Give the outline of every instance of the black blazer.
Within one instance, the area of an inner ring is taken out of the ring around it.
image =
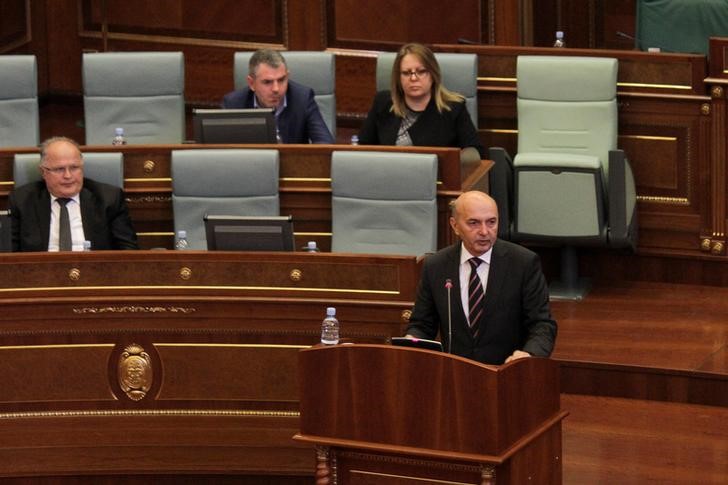
[[[132,226],[123,192],[120,188],[84,178],[80,198],[82,220],[85,238],[90,241],[92,250],[127,249],[138,249],[136,234]],[[43,180],[27,184],[16,189],[8,195],[12,221],[12,243],[13,251],[47,251],[50,231],[50,195],[46,186]]]
[[[289,80],[286,96],[286,107],[278,117],[277,126],[283,143],[297,143],[334,144],[334,138],[325,123],[315,100],[313,90],[306,86]],[[254,108],[254,92],[247,87],[246,88],[228,93],[223,98],[222,107],[226,109],[246,109]]]
[[[464,102],[450,104],[451,109],[438,112],[434,99],[431,99],[428,105],[408,131],[414,146],[473,147],[479,151],[481,158],[485,158],[485,152],[479,140],[477,131],[473,124]],[[395,145],[398,131],[402,120],[391,111],[392,101],[390,91],[379,91],[376,96],[359,135],[359,143],[365,145]]]
[[[452,318],[452,353],[484,363],[499,365],[515,350],[523,350],[535,356],[546,357],[552,353],[558,326],[550,314],[547,284],[537,255],[526,248],[503,240],[497,240],[493,248],[485,298],[484,315],[478,336],[474,338],[468,326],[465,311],[461,304],[459,270],[461,242],[450,246],[426,258],[424,264],[415,304],[406,333],[422,338],[433,339],[440,335],[444,348],[448,350],[448,312]],[[450,296],[451,305],[448,311],[446,279],[451,279],[453,285]]]

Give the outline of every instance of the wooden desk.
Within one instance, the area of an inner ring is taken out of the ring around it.
[[[298,351],[318,342],[325,306],[335,306],[342,325],[342,338],[358,342],[383,343],[389,336],[402,335],[413,301],[420,268],[414,257],[294,253],[214,253],[190,251],[120,251],[116,252],[0,254],[0,356],[4,370],[0,375],[0,477],[65,474],[228,473],[313,475],[314,455],[310,447],[291,441],[298,428],[298,386],[296,365]]]
[[[438,247],[444,247],[455,240],[448,223],[448,204],[464,190],[477,189],[487,191],[487,172],[493,162],[485,161],[461,167],[459,148],[328,145],[274,145],[280,152],[280,213],[293,215],[297,246],[303,246],[308,240],[316,240],[319,247],[326,251],[330,249],[331,231],[331,191],[330,160],[333,150],[367,150],[420,153],[435,153],[438,157],[438,204],[439,208]],[[173,216],[172,212],[170,163],[172,150],[211,148],[271,148],[271,145],[132,145],[120,147],[104,146],[82,147],[87,152],[120,151],[124,153],[125,187],[132,217],[142,248],[162,247],[171,248],[173,241]],[[0,150],[0,208],[6,207],[6,196],[12,188],[12,164],[14,154],[38,151],[28,147]]]
[[[379,484],[438,483],[496,485],[529,483],[555,485],[562,483],[561,420],[568,414],[560,409],[559,364],[548,359],[521,359],[502,366],[489,366],[447,353],[380,345],[354,345],[310,348],[299,353],[301,429],[294,439],[317,446],[317,483],[358,484]],[[372,368],[371,361],[381,364]]]

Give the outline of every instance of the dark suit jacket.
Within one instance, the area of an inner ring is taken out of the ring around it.
[[[550,313],[547,287],[538,256],[530,250],[503,240],[497,240],[493,248],[485,298],[484,319],[480,324],[480,331],[477,338],[472,337],[461,301],[459,271],[461,242],[446,248],[425,259],[417,297],[406,333],[422,338],[433,339],[440,333],[444,348],[448,350],[448,311],[452,316],[452,353],[488,364],[501,365],[514,350],[523,350],[535,356],[546,357],[550,355],[553,348],[557,331],[557,326]],[[447,278],[452,282],[450,311],[445,284]]]
[[[83,187],[80,193],[81,214],[85,238],[90,241],[92,250],[127,249],[138,249],[136,234],[132,226],[123,192],[119,188],[84,178]],[[13,251],[47,251],[50,231],[50,195],[43,180],[27,184],[16,189],[9,195],[9,206],[12,218],[12,243]]]
[[[325,123],[314,98],[314,91],[308,87],[289,80],[286,96],[286,107],[278,117],[277,126],[283,143],[305,143],[334,144],[334,138]],[[254,108],[254,92],[247,88],[228,93],[223,97],[222,107],[228,109],[245,109]]]
[[[434,99],[431,99],[428,105],[408,131],[414,146],[473,147],[479,151],[481,158],[485,158],[485,152],[479,140],[477,132],[467,111],[465,103],[453,103],[449,111],[438,112]],[[402,120],[391,111],[392,103],[390,91],[380,91],[376,96],[359,135],[359,143],[365,145],[395,145],[398,131]]]

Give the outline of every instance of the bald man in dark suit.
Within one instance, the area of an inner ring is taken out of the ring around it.
[[[553,350],[558,326],[550,314],[548,288],[537,255],[524,247],[498,239],[498,210],[494,200],[483,192],[471,191],[461,195],[453,204],[450,224],[461,241],[426,258],[415,304],[407,330],[408,337],[435,339],[439,333],[445,349],[455,354],[484,363],[498,365],[515,359],[533,356],[548,357]]]

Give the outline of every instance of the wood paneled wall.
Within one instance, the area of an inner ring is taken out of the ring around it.
[[[455,44],[461,39],[479,44],[549,46],[557,29],[566,30],[568,46],[590,48],[632,48],[632,42],[616,35],[617,30],[634,35],[634,0],[467,0],[445,3],[435,0],[407,1],[371,0],[365,3],[348,0],[314,0],[303,2],[291,0],[218,0],[212,3],[187,0],[161,0],[154,2],[139,0],[36,0],[4,0],[0,5],[0,53],[35,53],[39,58],[41,94],[81,94],[81,53],[89,51],[140,50],[180,50],[185,52],[187,99],[192,104],[217,104],[224,93],[232,88],[232,53],[237,50],[251,50],[263,46],[292,50],[331,50],[336,52],[340,81],[337,85],[342,113],[365,113],[373,88],[350,78],[364,75],[373,79],[372,50],[390,50],[407,41]],[[359,101],[363,89],[367,103]]]
[[[14,50],[21,47],[29,42],[30,29],[29,24],[30,15],[29,8],[29,0],[8,0],[0,3],[0,54]]]
[[[335,53],[338,125],[356,130],[368,110],[375,91],[375,58],[378,50],[393,50],[407,40],[456,46],[460,38],[483,46],[527,50],[551,45],[554,30],[565,30],[568,48],[596,49],[620,57],[620,146],[625,149],[633,163],[638,187],[641,233],[640,252],[693,257],[725,257],[728,172],[726,166],[725,48],[719,40],[708,59],[702,56],[686,57],[682,63],[678,54],[662,54],[652,58],[632,51],[635,28],[635,0],[464,0],[460,2],[371,0],[365,3],[348,0],[221,0],[203,3],[189,0],[161,0],[157,2],[106,0],[6,0],[0,3],[0,53],[34,53],[39,59],[39,90],[43,100],[64,96],[80,107],[82,53],[96,51],[161,50],[181,51],[185,54],[187,103],[191,105],[214,106],[233,87],[232,68],[234,52],[266,46],[286,50],[327,50]],[[501,145],[514,150],[517,130],[514,96],[514,52],[504,56],[486,55],[480,57],[479,101],[481,137],[485,145]]]

